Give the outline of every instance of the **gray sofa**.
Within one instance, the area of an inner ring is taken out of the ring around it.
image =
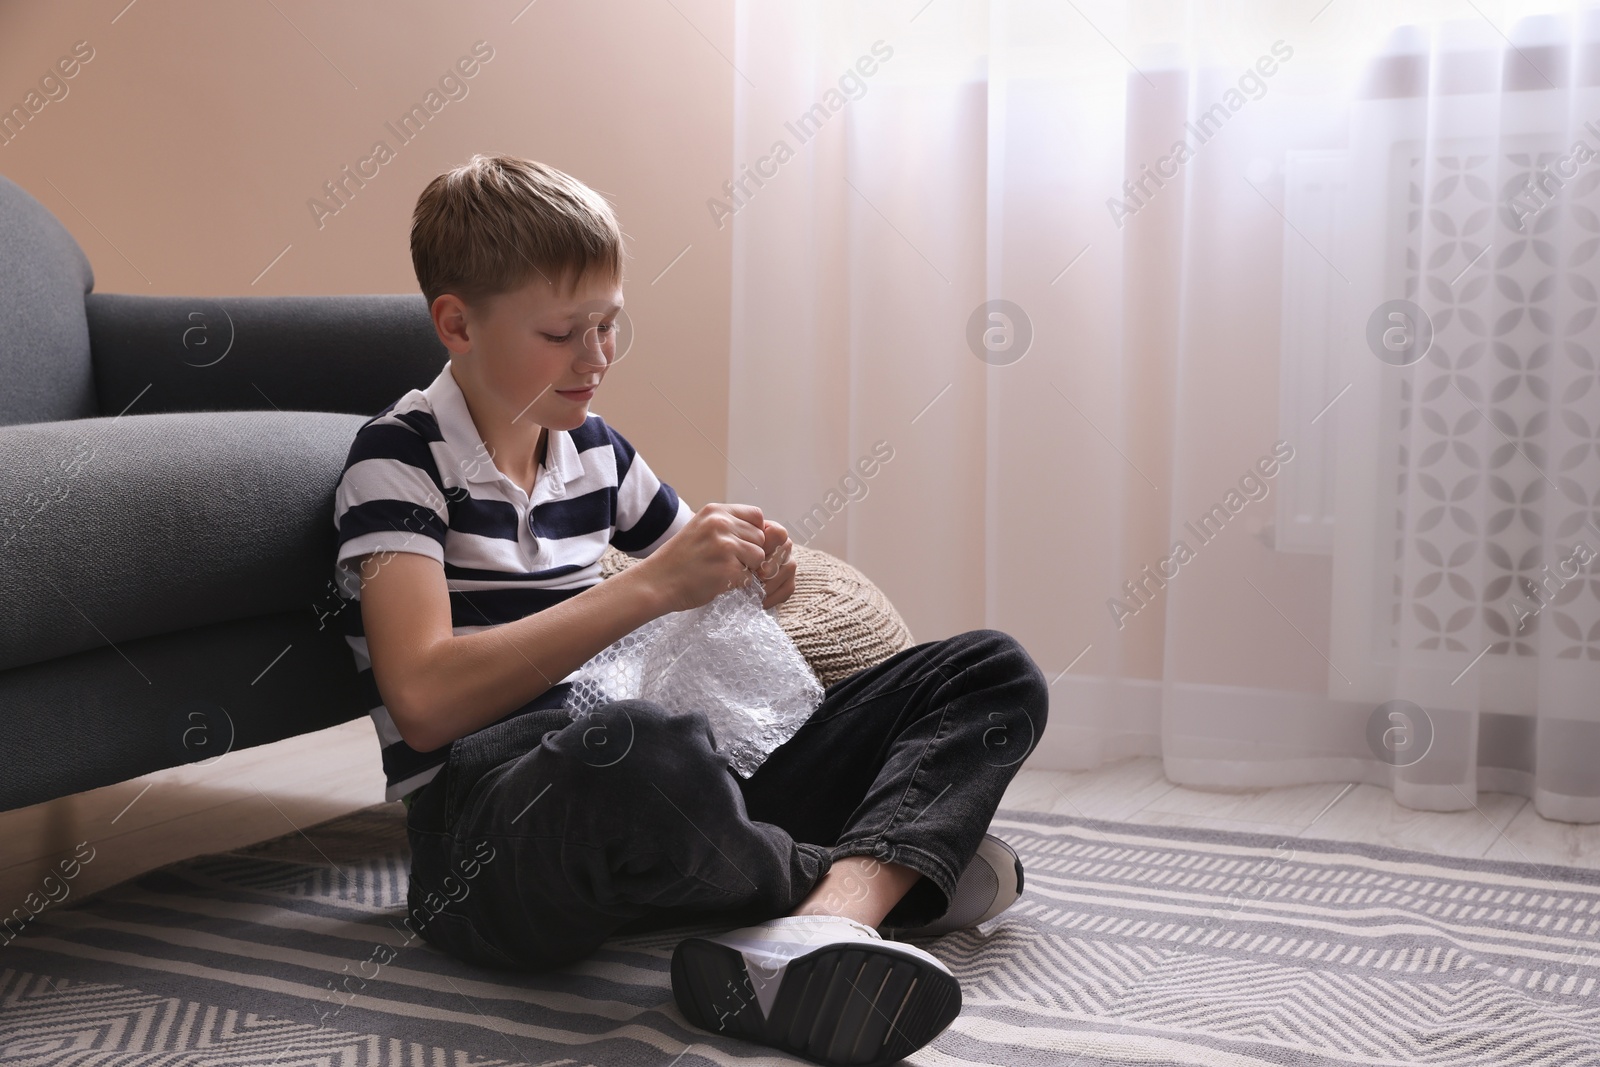
[[[332,497],[349,446],[360,424],[412,388],[427,385],[447,360],[420,295],[187,298],[94,293],[90,264],[68,231],[27,192],[0,176],[0,580],[0,747],[0,811],[345,722],[366,713],[337,613],[348,606],[329,585],[334,544]]]

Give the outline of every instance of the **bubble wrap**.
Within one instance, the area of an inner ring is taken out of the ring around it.
[[[822,701],[824,689],[791,639],[761,604],[766,592],[754,577],[743,586],[723,593],[699,608],[659,616],[602,650],[579,668],[564,706],[576,720],[608,701],[637,698],[654,701],[675,714],[698,709],[709,719],[717,749],[740,777],[749,778],[771,752],[794,735]]]

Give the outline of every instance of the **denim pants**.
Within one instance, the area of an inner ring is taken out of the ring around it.
[[[407,819],[412,856],[407,926],[453,957],[488,967],[541,971],[580,960],[613,934],[717,918],[737,927],[792,913],[838,858],[859,855],[911,868],[922,874],[883,922],[909,928],[942,916],[1009,783],[1047,724],[1048,684],[1027,651],[1005,632],[981,628],[908,648],[829,687],[814,714],[747,779],[740,778],[717,751],[707,717],[696,710],[675,714],[648,700],[611,701],[575,722],[561,706],[567,687],[560,685],[500,721],[453,742],[441,772],[414,796]]]

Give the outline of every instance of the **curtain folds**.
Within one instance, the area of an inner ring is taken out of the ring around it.
[[[1433,10],[1341,0],[1313,17],[1282,5],[1186,5],[1174,23],[1119,3],[773,4],[736,0],[734,174],[707,202],[709,226],[729,232],[735,248],[728,495],[758,504],[796,539],[849,559],[887,592],[919,641],[984,626],[1016,635],[1052,680],[1051,722],[1029,765],[1081,769],[1130,755],[1160,755],[1169,779],[1203,788],[1359,780],[1392,788],[1401,804],[1428,810],[1470,809],[1482,789],[1527,795],[1546,818],[1600,822],[1600,76],[1600,24],[1592,11],[1493,9],[1474,19],[1424,19]]]

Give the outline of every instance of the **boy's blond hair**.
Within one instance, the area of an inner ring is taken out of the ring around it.
[[[469,305],[481,307],[490,297],[513,290],[540,276],[566,291],[590,272],[620,284],[622,279],[621,232],[612,209],[600,194],[566,173],[539,162],[501,154],[476,154],[468,162],[435,177],[419,196],[413,216],[410,237],[413,266],[429,308],[441,293],[454,293]]]

